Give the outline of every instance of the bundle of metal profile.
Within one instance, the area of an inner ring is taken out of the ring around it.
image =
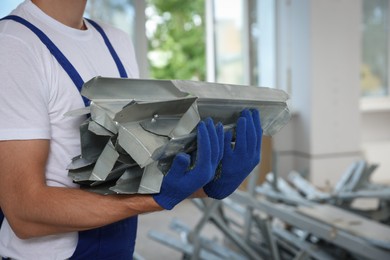
[[[220,122],[224,125],[224,129],[234,129],[235,123],[244,108],[259,109],[264,135],[272,135],[279,131],[290,119],[290,113],[286,102],[288,98],[287,94],[281,90],[259,87],[234,85],[178,80],[149,80],[96,77],[84,84],[81,94],[90,100],[90,106],[83,109],[67,112],[67,116],[91,115],[80,127],[81,145],[81,155],[73,159],[68,168],[70,177],[83,188],[104,194],[117,193],[121,194],[144,193],[155,193],[159,192],[163,176],[168,170],[173,157],[179,152],[191,152],[196,150],[196,126],[202,120],[210,116],[215,122]]]

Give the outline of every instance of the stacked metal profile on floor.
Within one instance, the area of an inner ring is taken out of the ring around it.
[[[83,109],[68,112],[66,116],[78,116],[91,115],[80,127],[81,145],[81,155],[73,159],[68,168],[70,177],[84,189],[104,194],[112,194],[155,193],[159,192],[163,176],[168,170],[173,157],[179,152],[191,152],[196,150],[196,128],[198,123],[208,117],[212,118],[215,123],[220,122],[224,125],[224,130],[233,129],[241,111],[246,108],[259,110],[264,134],[273,135],[283,127],[290,119],[290,113],[286,102],[288,98],[287,94],[280,90],[261,87],[232,85],[180,80],[149,80],[96,77],[84,84],[81,94],[90,100],[90,106]]]
[[[149,236],[158,242],[182,252],[186,259],[272,259],[276,260],[295,259],[376,259],[386,260],[390,258],[390,185],[370,183],[370,176],[376,167],[363,161],[354,163],[343,175],[331,192],[320,191],[296,172],[291,172],[286,180],[276,177],[271,173],[267,175],[266,182],[259,186],[254,185],[256,178],[251,179],[248,191],[237,191],[224,201],[200,200],[194,200],[195,205],[202,211],[202,217],[193,229],[185,225],[184,221],[174,220],[171,225],[172,230],[176,231],[180,236],[167,235],[156,230],[150,231]],[[214,225],[225,240],[216,240],[201,234],[209,225]],[[364,208],[353,205],[355,200],[363,198],[375,199],[376,203],[368,205]]]

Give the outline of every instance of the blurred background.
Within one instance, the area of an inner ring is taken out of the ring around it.
[[[389,26],[390,11],[389,0],[88,0],[86,16],[91,18],[109,23],[127,32],[133,39],[142,78],[165,79],[182,79],[267,87],[285,90],[290,96],[289,104],[292,114],[291,122],[273,137],[265,137],[260,175],[271,171],[282,177],[294,170],[300,173],[316,186],[324,190],[331,189],[351,163],[361,160],[380,165],[372,176],[373,182],[390,184],[390,132],[389,63],[390,51]],[[22,1],[18,0],[1,0],[0,5],[0,16],[4,16]],[[148,214],[145,218],[149,226],[163,224],[161,215],[154,219]],[[186,213],[194,216],[188,206],[184,205]]]

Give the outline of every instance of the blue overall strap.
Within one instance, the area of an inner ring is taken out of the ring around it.
[[[4,219],[4,214],[2,210],[1,209],[0,207],[0,228],[1,226],[1,225]]]
[[[84,82],[80,75],[71,63],[52,41],[46,36],[44,32],[26,20],[18,16],[10,15],[0,19],[0,21],[5,20],[13,20],[20,23],[24,25],[37,35],[37,36],[48,49],[67,73],[80,92]],[[112,45],[103,29],[95,22],[89,19],[87,19],[95,28],[101,35],[115,62],[119,73],[120,77],[127,78],[127,74],[125,69],[120,59]],[[85,106],[89,106],[89,100],[83,96],[83,99]]]
[[[103,38],[105,43],[109,50],[115,62],[119,72],[121,78],[126,78],[128,77],[125,69],[122,63],[112,45],[106,34],[100,25],[99,25],[95,22],[93,20],[87,19],[86,20],[95,27],[96,30],[100,33]]]
[[[74,67],[64,55],[52,41],[38,28],[26,20],[18,16],[13,15],[9,15],[1,19],[0,20],[11,20],[15,21],[24,25],[37,35],[37,36],[48,49],[67,73],[80,92],[84,82],[80,75]],[[89,100],[83,96],[83,100],[86,106],[89,105]]]

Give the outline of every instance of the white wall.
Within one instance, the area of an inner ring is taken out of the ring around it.
[[[322,186],[333,185],[348,166],[354,161],[362,158],[360,125],[361,125],[359,80],[360,58],[360,36],[361,0],[283,0],[278,2],[278,38],[280,42],[278,49],[279,53],[278,70],[279,86],[291,93],[291,106],[295,114],[289,126],[274,137],[276,167],[279,175],[286,175],[291,169],[309,173],[309,178],[315,185]]]
[[[387,98],[374,98],[376,99],[361,100],[361,142],[363,154],[364,157],[368,162],[379,165],[372,177],[372,181],[390,184],[390,105],[390,100]]]

